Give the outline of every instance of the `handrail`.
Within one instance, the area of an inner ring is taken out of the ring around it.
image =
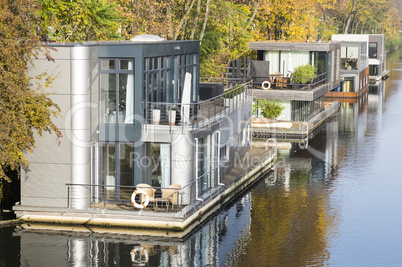
[[[271,79],[271,85],[274,86],[279,86],[279,88],[271,88],[271,90],[282,89],[281,87],[283,87],[287,85],[297,85],[297,87],[303,88],[307,86],[307,90],[309,91],[313,89],[322,84],[328,83],[327,82],[327,76],[326,78],[327,73],[326,72],[319,75],[312,77],[294,77],[278,76],[278,77],[271,75],[273,74],[266,76],[255,76],[251,78],[256,79],[263,79],[268,80],[272,77],[279,78],[285,78],[289,79],[290,82],[280,81],[278,82],[273,82]],[[296,83],[292,83],[291,81],[294,79],[307,79],[310,81],[302,84]],[[297,89],[290,89],[293,90],[299,90]]]
[[[145,122],[144,126],[147,131],[147,126],[152,124],[157,125],[165,125],[169,124],[171,131],[173,126],[180,126],[183,132],[185,128],[192,131],[202,129],[209,126],[214,123],[225,118],[237,110],[244,105],[252,100],[252,90],[251,81],[237,86],[229,90],[222,94],[206,100],[195,103],[187,103],[155,102],[144,102],[145,110]],[[153,119],[154,113],[159,115],[159,121]],[[174,110],[177,112],[171,114],[170,110]]]
[[[241,87],[245,86],[245,87],[250,86],[252,85],[250,85],[252,81],[248,81],[242,84],[237,84],[236,87],[230,88],[225,92],[219,95],[206,100],[198,101],[200,102],[188,103],[184,104],[175,102],[151,102],[145,101],[144,103],[160,104],[167,105],[197,105],[209,102],[213,100],[215,100],[229,94],[236,89],[241,89]],[[245,89],[247,89],[246,87]],[[239,88],[236,88],[237,87]]]
[[[211,177],[215,171],[219,171],[220,166],[217,166],[208,172],[202,175],[195,180],[194,180],[180,188],[152,187],[130,186],[100,184],[83,184],[65,183],[68,187],[68,209],[71,209],[70,201],[75,199],[71,195],[73,191],[71,187],[77,186],[81,186],[93,188],[125,188],[134,190],[134,188],[167,189],[177,191],[177,208],[176,213],[166,216],[178,216],[177,213],[181,214],[180,216],[186,217],[193,213],[200,205],[205,205],[218,194],[227,188],[235,182],[251,169],[261,163],[268,158],[273,156],[273,152],[266,155],[262,156],[258,162],[253,162],[244,170],[233,179],[223,186],[218,186],[216,183],[207,191],[203,193],[203,202],[193,202],[197,196],[192,195],[191,191],[196,189],[191,187],[201,179]],[[97,203],[103,203],[103,209],[107,209],[106,203],[110,200],[117,203],[129,203],[130,201],[123,200],[107,199],[104,191],[91,191],[95,189],[89,189],[91,193],[83,197],[89,197],[91,205]],[[100,200],[100,202],[96,201]]]

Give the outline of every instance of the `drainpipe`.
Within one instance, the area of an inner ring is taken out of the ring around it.
[[[198,178],[198,138],[194,138],[195,144],[195,168],[196,188],[196,200],[199,201],[203,202],[203,199],[199,198],[198,195],[198,187],[199,183]]]

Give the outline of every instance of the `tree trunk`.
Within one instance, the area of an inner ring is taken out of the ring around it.
[[[251,26],[258,10],[259,5],[259,1],[257,1],[253,12],[252,16],[251,16],[249,21],[247,20],[246,19],[246,23],[247,27],[249,25]]]
[[[193,24],[193,25],[190,36],[190,40],[193,40],[194,39],[194,35],[197,28],[200,14],[201,8],[201,0],[198,0],[197,4],[197,8],[195,20]]]
[[[348,16],[345,23],[344,34],[347,34],[349,29],[350,24],[352,19],[352,17],[355,11],[357,2],[359,0],[351,0],[353,1],[352,3],[352,7],[351,11]]]
[[[203,24],[202,29],[200,34],[200,38],[199,38],[202,43],[202,39],[203,39],[206,27],[209,14],[209,6],[210,0],[207,0],[206,7],[205,15]]]
[[[196,0],[192,0],[191,4],[185,9],[185,13],[183,17],[181,19],[178,26],[177,25],[176,31],[174,35],[174,36],[173,40],[177,40],[178,36],[183,25],[185,21],[186,21],[189,14]]]
[[[167,7],[167,12],[168,28],[168,36],[167,40],[168,39],[172,38],[173,34],[172,19],[170,6]]]

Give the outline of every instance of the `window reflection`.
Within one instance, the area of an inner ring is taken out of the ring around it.
[[[124,124],[122,123],[130,124],[134,123],[134,73],[133,75],[134,64],[133,60],[118,59],[114,60],[106,59],[102,59],[101,62],[100,89],[100,104],[101,108],[100,121],[102,123],[115,123]],[[116,69],[115,61],[118,62],[119,69]]]

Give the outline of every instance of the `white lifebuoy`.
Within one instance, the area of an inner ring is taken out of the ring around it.
[[[267,80],[263,82],[262,81],[261,87],[262,85],[262,88],[266,90],[270,89],[271,85],[269,81]],[[266,87],[264,86],[267,85]]]
[[[139,209],[143,209],[144,208],[148,205],[149,201],[149,197],[144,190],[139,189],[134,191],[131,196],[131,201],[134,207]],[[145,202],[143,203],[137,203],[135,200],[135,198],[137,194],[142,194],[145,198]]]
[[[148,262],[149,258],[147,250],[143,247],[142,246],[140,247],[135,247],[135,249],[132,249],[130,253],[132,262],[135,263]],[[139,256],[139,260],[137,262],[137,255]],[[142,256],[146,257],[145,258],[144,260]]]

